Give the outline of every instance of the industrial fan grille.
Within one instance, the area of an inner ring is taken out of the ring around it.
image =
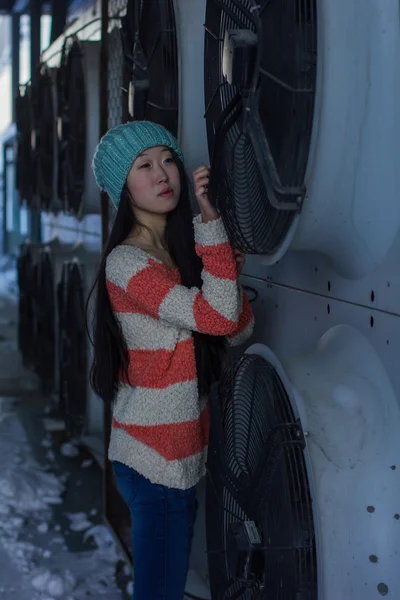
[[[68,212],[79,214],[84,192],[86,141],[86,106],[85,83],[83,60],[83,48],[78,39],[72,38],[67,40],[63,49],[58,82],[58,91],[60,98],[61,136],[59,158],[58,193]]]
[[[59,361],[60,377],[59,400],[60,410],[64,417],[67,431],[71,438],[80,437],[84,432],[86,427],[87,397],[87,351],[84,306],[84,290],[81,270],[77,262],[71,261],[63,265],[61,281],[58,285],[57,298],[59,318]]]
[[[17,261],[17,272],[19,292],[19,306],[18,311],[19,315],[18,324],[18,346],[22,356],[23,365],[28,368],[33,366],[34,358],[35,315],[33,302],[34,293],[33,263],[32,255],[28,245],[22,244],[20,248],[20,254]]]
[[[304,179],[308,160],[314,112],[317,49],[316,0],[286,0],[279,2],[244,0],[208,0],[206,13],[205,78],[206,119],[210,155],[212,159],[212,195],[223,217],[231,238],[239,248],[248,253],[274,255],[284,242],[305,195]],[[238,49],[235,55],[233,76],[224,65],[224,48],[226,53],[226,40],[232,36],[232,32],[243,32],[244,48]]]
[[[123,88],[124,92],[122,116],[123,122],[133,119],[138,120],[150,120],[162,125],[176,136],[178,132],[178,58],[175,19],[174,15],[173,0],[129,0],[126,15],[122,20],[122,26],[121,30],[124,58]]]
[[[21,203],[26,202],[29,207],[33,207],[34,191],[34,163],[32,147],[32,126],[33,120],[32,91],[31,86],[27,85],[23,94],[19,91],[15,101],[16,116],[17,136],[17,157],[16,180],[16,186],[19,192]]]
[[[34,88],[35,140],[35,174],[36,188],[41,208],[48,211],[54,198],[54,177],[56,149],[55,121],[57,116],[55,112],[54,93],[55,79],[50,70],[45,66],[41,66],[38,71]]]
[[[56,357],[55,306],[53,268],[50,251],[45,249],[40,254],[38,265],[37,295],[40,300],[37,305],[37,336],[38,344],[36,360],[36,371],[39,377],[43,394],[47,395],[53,392],[55,387],[55,355]]]
[[[269,362],[255,355],[246,355],[223,371],[220,383],[214,389],[210,401],[211,423],[206,500],[207,504],[207,540],[212,597],[218,600],[238,599],[317,600],[316,548],[311,497],[304,455],[305,444],[301,426],[294,414],[285,388],[275,369]]]

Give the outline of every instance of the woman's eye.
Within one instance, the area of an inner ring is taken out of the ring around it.
[[[145,163],[141,165],[140,168],[141,169],[146,168],[150,166],[150,163]]]
[[[172,157],[170,157],[164,160],[166,161],[164,162],[169,163],[173,163],[174,161]]]

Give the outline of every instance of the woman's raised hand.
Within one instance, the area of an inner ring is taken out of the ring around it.
[[[208,194],[210,175],[210,169],[207,165],[202,165],[193,172],[193,178],[195,194],[200,208],[203,223],[216,219],[219,217],[217,210],[211,205]]]

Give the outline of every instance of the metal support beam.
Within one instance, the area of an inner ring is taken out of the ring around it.
[[[108,126],[108,28],[109,24],[108,11],[109,0],[101,0],[101,15],[102,21],[101,28],[102,32],[101,45],[101,58],[100,81],[100,133],[102,137],[106,133]],[[109,200],[107,194],[102,193],[101,198],[102,230],[102,243],[104,245],[108,237],[109,221]]]
[[[31,50],[31,77],[33,78],[36,69],[40,60],[41,46],[41,0],[30,0],[29,12],[30,14],[30,28]]]
[[[52,17],[51,40],[52,44],[63,32],[66,26],[68,7],[67,0],[52,0]]]
[[[40,60],[41,42],[41,8],[42,4],[41,0],[30,0],[29,6],[30,18],[31,58],[31,77],[33,82],[35,76],[36,70]],[[32,242],[41,242],[41,213],[37,210],[30,210],[30,237]]]
[[[11,88],[12,98],[12,121],[15,122],[16,121],[15,106],[15,99],[18,93],[19,82],[20,76],[20,15],[14,13],[12,16],[12,51],[11,55],[12,77],[12,84]]]
[[[2,193],[2,253],[7,255],[8,251],[8,243],[7,220],[7,149],[6,145],[3,145],[3,156]]]
[[[100,79],[100,137],[106,133],[108,122],[108,28],[109,24],[108,13],[109,6],[108,0],[101,0],[101,17],[102,21],[101,26],[101,56]],[[111,480],[110,462],[105,459],[105,466],[103,474],[103,516],[107,519],[112,509],[112,502],[108,495],[109,484]],[[109,223],[109,201],[107,193],[101,192],[102,244],[104,246],[108,237]],[[105,405],[103,414],[104,420],[104,449],[107,457],[110,436],[112,419],[110,407]]]

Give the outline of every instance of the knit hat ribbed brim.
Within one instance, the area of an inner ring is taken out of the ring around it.
[[[173,150],[183,163],[183,155],[176,139],[170,132],[160,125],[149,121],[133,121],[118,126],[108,131],[100,141],[95,151],[92,166],[96,181],[99,187],[107,192],[116,208],[119,204],[122,191],[132,165],[138,156],[147,149],[156,146],[165,146]]]

